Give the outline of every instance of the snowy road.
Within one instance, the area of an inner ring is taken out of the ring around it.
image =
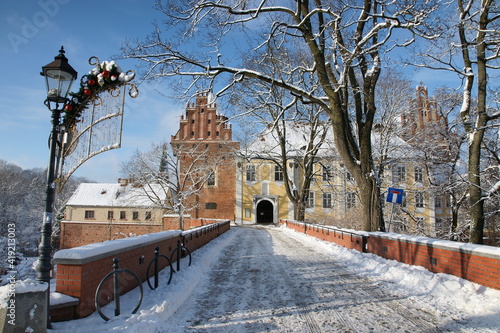
[[[436,332],[437,318],[422,307],[407,299],[385,293],[378,288],[377,282],[352,274],[334,261],[330,257],[276,229],[246,228],[233,242],[223,250],[223,256],[211,272],[209,277],[182,308],[190,308],[189,312],[179,311],[173,317],[171,323],[173,331],[182,332],[315,332]]]
[[[171,285],[161,284],[157,290],[151,292],[145,283],[145,295],[141,309],[136,315],[124,314],[105,322],[96,314],[80,320],[54,324],[52,332],[128,332],[132,333],[191,332],[391,332],[500,332],[500,292],[445,274],[434,274],[420,267],[407,265],[340,247],[282,227],[233,227],[229,231],[193,253],[193,265],[175,274]],[[122,306],[137,299],[137,289],[123,297]]]

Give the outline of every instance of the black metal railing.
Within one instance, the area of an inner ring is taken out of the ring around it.
[[[106,296],[109,300],[109,289],[103,289],[109,279],[113,277],[113,290],[112,294],[114,301],[114,315],[119,317],[121,310],[120,301],[121,291],[127,287],[128,283],[125,283],[129,280],[120,280],[119,275],[121,273],[125,273],[134,278],[137,282],[140,288],[140,296],[137,305],[132,312],[134,315],[138,310],[142,302],[143,296],[143,290],[142,283],[138,275],[132,271],[127,269],[120,269],[118,264],[119,260],[118,258],[113,258],[113,270],[104,277],[99,284],[96,291],[95,298],[95,305],[98,313],[104,320],[108,321],[110,318],[103,313],[101,305],[99,300],[100,300],[102,296]],[[107,293],[108,295],[104,294]]]
[[[119,260],[116,256],[113,260],[113,270],[104,277],[99,284],[96,290],[95,297],[95,306],[97,311],[102,318],[107,321],[111,319],[102,311],[102,307],[111,302],[100,302],[103,300],[108,301],[114,299],[114,316],[120,315],[121,311],[120,297],[123,291],[135,281],[140,288],[140,294],[137,304],[131,313],[134,314],[137,312],[142,302],[144,296],[144,292],[141,279],[137,274],[128,269],[120,269],[118,264]],[[166,260],[166,264],[163,268],[169,267],[170,269],[167,285],[171,284],[173,273],[181,271],[181,261],[188,258],[187,267],[191,266],[192,262],[192,258],[191,251],[183,244],[188,240],[183,236],[184,243],[180,240],[177,241],[177,246],[171,253],[170,258],[159,253],[160,248],[156,246],[154,257],[148,265],[146,272],[146,280],[150,289],[154,290],[158,288],[159,284],[160,261]],[[218,224],[203,227],[195,231],[190,233],[192,238],[194,233],[202,235],[216,231],[218,237],[220,234],[220,226]],[[175,270],[172,264],[175,260],[176,264]],[[110,288],[111,280],[114,287]]]
[[[189,257],[188,266],[191,266],[192,260],[191,251],[190,253],[189,249],[179,240],[178,239],[177,246],[173,251],[171,254],[170,261],[174,261],[174,256],[176,259],[176,270],[175,271],[179,272],[181,268],[181,259],[186,257],[186,253]]]
[[[171,262],[171,261],[167,256],[159,254],[159,247],[155,247],[155,255],[154,257],[149,264],[147,269],[146,278],[148,284],[151,290],[156,290],[159,284],[159,260],[162,258],[166,260],[168,264],[164,267],[168,267],[170,268],[169,273],[170,271],[169,278],[167,284],[168,285],[170,284],[172,279],[173,273],[173,268]],[[150,279],[150,271],[152,266],[153,266],[154,280],[154,285],[151,284]]]

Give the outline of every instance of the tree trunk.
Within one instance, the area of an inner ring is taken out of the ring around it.
[[[485,128],[489,120],[486,110],[487,106],[487,87],[488,81],[486,51],[486,35],[489,21],[488,16],[490,2],[488,0],[488,4],[484,2],[479,21],[479,29],[476,42],[477,54],[478,108],[478,113],[476,123],[470,135],[468,170],[470,205],[471,228],[470,243],[483,244],[484,220],[484,203],[482,194],[481,173],[480,167],[481,157],[481,148],[484,136]]]
[[[363,229],[366,231],[385,231],[385,228],[383,220],[380,193],[380,189],[377,184],[376,179],[372,176],[365,177],[361,177],[361,179],[357,181],[360,193],[360,202],[362,207],[363,223]]]
[[[484,204],[481,185],[480,174],[480,154],[482,139],[482,134],[477,132],[483,132],[477,130],[469,147],[469,166],[468,175],[470,185],[469,186],[470,210],[471,226],[470,243],[482,244],[483,240],[484,218]]]
[[[298,201],[300,202],[294,203],[294,220],[301,222],[303,222],[305,219],[305,207],[304,203],[300,200]]]

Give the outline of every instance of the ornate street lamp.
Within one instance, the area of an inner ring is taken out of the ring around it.
[[[68,60],[65,56],[63,46],[54,60],[54,61],[42,67],[41,75],[46,78],[47,98],[44,103],[52,113],[52,129],[49,144],[49,162],[47,172],[46,202],[41,231],[41,239],[39,247],[38,272],[37,280],[48,284],[47,314],[49,319],[50,309],[50,282],[52,267],[52,247],[51,243],[52,225],[54,218],[55,183],[57,168],[60,158],[61,147],[57,147],[58,141],[63,131],[60,122],[60,116],[67,101],[67,96],[70,90],[72,84],[77,77],[77,72],[69,65]]]
[[[73,83],[77,77],[77,72],[72,68],[64,54],[65,52],[62,46],[60,52],[54,59],[55,60],[42,68],[41,76],[45,76],[47,91],[47,102],[52,102],[65,104],[67,100],[67,96]]]

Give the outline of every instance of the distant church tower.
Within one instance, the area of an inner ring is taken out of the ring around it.
[[[419,136],[425,133],[428,135],[434,133],[435,135],[437,129],[444,124],[442,116],[438,113],[436,100],[432,98],[430,100],[428,93],[428,88],[420,83],[416,88],[416,98],[411,98],[409,101],[409,110],[401,116],[402,127],[405,130],[403,135],[406,140],[412,141],[416,141],[420,140]]]
[[[186,107],[186,112],[180,119],[180,127],[177,133],[171,137],[171,143],[173,150],[180,162],[181,183],[185,184],[184,189],[186,193],[190,192],[186,213],[196,218],[207,218],[234,219],[235,209],[235,198],[236,176],[235,156],[239,148],[239,143],[232,141],[232,128],[226,116],[217,113],[217,107],[209,93],[202,93],[197,95],[194,103],[189,102]]]

